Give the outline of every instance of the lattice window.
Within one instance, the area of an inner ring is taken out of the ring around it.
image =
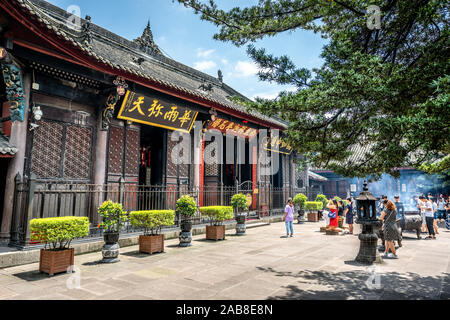
[[[139,139],[139,131],[127,129],[126,150],[126,174],[135,176],[138,175],[139,157],[140,140]]]
[[[204,155],[205,161],[205,175],[208,176],[217,176],[218,174],[218,157],[217,152],[218,146],[217,142],[205,142],[205,151]],[[209,145],[208,149],[211,150],[215,144],[215,151],[213,152],[207,152],[206,150]]]
[[[177,144],[179,142],[175,141],[172,141],[170,137],[171,135],[172,134],[168,134],[167,137],[167,176],[176,177],[177,177],[177,164],[172,162],[172,153],[174,148]]]
[[[118,174],[122,174],[123,151],[123,128],[117,127],[110,127],[110,135],[109,158],[109,173]]]
[[[34,131],[31,171],[39,178],[56,178],[60,177],[60,172],[62,155],[63,139],[63,126],[55,122],[39,121],[38,123],[40,127]]]
[[[92,138],[92,132],[91,128],[72,126],[67,126],[66,131],[66,142],[64,166],[64,177],[70,179],[89,179]]]

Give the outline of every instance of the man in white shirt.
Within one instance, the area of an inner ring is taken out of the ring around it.
[[[437,218],[438,212],[437,214],[438,209],[438,205],[437,204],[433,199],[431,196],[429,199],[429,201],[432,205],[433,215],[433,226],[435,234],[439,234],[438,229],[437,220],[438,216]]]
[[[425,210],[425,203],[426,199],[424,196],[420,196],[417,201],[417,207],[419,208],[422,220],[422,233],[423,233],[427,232]]]
[[[433,223],[434,221],[434,217],[433,206],[431,202],[424,197],[421,198],[423,204],[422,204],[421,208],[423,208],[425,212],[426,223],[429,235],[427,238],[430,239],[436,239],[434,229]]]

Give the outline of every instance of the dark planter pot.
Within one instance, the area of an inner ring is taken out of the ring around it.
[[[180,224],[180,228],[182,232],[190,232],[192,229],[192,221],[190,220],[182,220]]]
[[[118,242],[120,235],[120,233],[118,232],[104,232],[103,236],[104,238],[104,242],[107,244],[114,244]]]
[[[105,232],[104,235],[104,239],[105,243],[102,249],[102,253],[103,259],[99,262],[104,263],[114,263],[119,261],[118,257],[120,248],[118,241],[120,236],[120,232]]]
[[[298,212],[298,223],[301,223],[305,221],[305,211],[303,209],[299,209]]]
[[[245,213],[243,214],[237,214],[235,217],[236,223],[237,221],[236,228],[236,235],[240,235],[239,236],[245,235],[246,231],[246,215]]]
[[[181,233],[180,231],[179,240],[179,246],[182,247],[187,247],[191,246],[192,238],[191,229],[192,231],[192,221],[189,219],[183,219],[185,220],[181,220],[180,225]]]

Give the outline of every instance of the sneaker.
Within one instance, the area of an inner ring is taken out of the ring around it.
[[[292,235],[291,233],[290,237],[294,237],[293,233]]]
[[[390,258],[394,259],[398,259],[398,255],[394,254],[391,254]]]

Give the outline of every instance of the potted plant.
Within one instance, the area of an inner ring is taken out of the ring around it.
[[[293,202],[298,208],[298,223],[300,223],[304,221],[304,216],[305,212],[303,208],[304,208],[305,203],[307,200],[307,196],[303,194],[299,193],[294,197]]]
[[[318,216],[318,211],[321,210],[322,210],[323,206],[322,202],[310,202],[306,201],[305,204],[305,210],[309,211],[308,212],[308,221],[311,222],[315,222],[319,221]]]
[[[235,217],[236,223],[237,221],[236,228],[236,235],[245,235],[246,231],[246,214],[243,210],[247,211],[248,209],[248,200],[247,198],[244,194],[240,193],[233,195],[233,196],[231,200],[231,204],[234,210]]]
[[[130,213],[130,221],[131,225],[137,228],[144,228],[144,234],[139,236],[139,252],[152,254],[158,252],[164,252],[164,236],[161,232],[161,228],[164,226],[174,225],[175,211],[173,210],[153,210],[149,211],[135,211]]]
[[[190,195],[186,195],[178,199],[176,205],[176,211],[180,218],[180,227],[181,231],[179,236],[180,246],[185,247],[191,246],[192,237],[191,233],[192,225],[192,217],[194,217],[197,212],[197,207],[194,199]]]
[[[113,263],[118,262],[119,251],[120,247],[118,242],[120,235],[120,231],[125,224],[127,220],[127,213],[123,209],[121,204],[108,200],[103,203],[98,209],[98,213],[102,218],[102,222],[97,226],[103,230],[103,235],[105,243],[102,249],[102,254],[103,258],[102,263]]]
[[[86,217],[60,217],[56,218],[52,218],[34,219],[30,221],[31,240],[40,242],[44,244],[44,249],[40,250],[39,272],[48,273],[51,277],[56,273],[67,272],[68,268],[74,265],[74,249],[70,247],[71,241],[76,238],[81,238],[89,235],[89,219]]]
[[[201,213],[209,218],[210,222],[210,225],[206,226],[206,240],[214,240],[225,239],[225,227],[222,223],[226,220],[229,220],[233,218],[233,207],[221,206],[211,206],[207,207],[199,207]]]

